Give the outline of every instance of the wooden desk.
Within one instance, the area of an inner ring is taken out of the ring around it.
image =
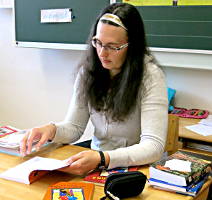
[[[187,126],[196,124],[200,121],[199,119],[183,118],[179,118],[179,138],[183,140],[182,141],[183,143],[181,148],[186,151],[189,151],[205,155],[210,156],[212,156],[212,152],[209,150],[201,150],[193,148],[187,147],[186,145],[186,141],[192,141],[193,143],[197,143],[199,144],[203,143],[208,145],[206,146],[210,146],[212,142],[212,135],[208,136],[203,136],[192,131],[184,127]],[[198,145],[200,146],[202,145]]]
[[[184,138],[196,140],[201,141],[212,143],[212,135],[208,136],[203,136],[192,131],[184,127],[187,126],[196,124],[200,121],[199,119],[183,118],[179,118],[179,137]]]
[[[0,200],[42,200],[43,197],[49,185],[61,181],[82,181],[82,177],[67,174],[61,172],[53,171],[43,177],[30,185],[26,185],[21,183],[0,179]],[[205,184],[201,190],[198,196],[194,198],[188,196],[180,195],[168,192],[153,189],[147,183],[143,192],[138,196],[134,198],[128,198],[131,200],[159,200],[157,199],[164,200],[193,200],[191,199],[200,200],[206,200],[208,192],[212,179],[209,179]],[[34,154],[34,155],[58,159],[65,159],[72,155],[73,155],[85,149],[77,146],[73,146],[65,145],[67,146],[60,147],[56,149],[51,150],[51,149],[41,152]],[[0,173],[7,169],[16,165],[32,157],[30,156],[23,158],[12,156],[0,153]],[[97,200],[104,195],[102,186],[95,186],[95,190],[93,200]],[[143,166],[140,171],[141,171],[149,177],[149,173],[148,166]]]

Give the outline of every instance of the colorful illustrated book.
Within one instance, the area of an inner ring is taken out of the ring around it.
[[[212,168],[211,161],[206,160],[193,156],[186,154],[185,152],[177,151],[177,152],[154,163],[150,165],[150,178],[152,178],[156,179],[181,186],[187,186],[193,182],[197,182],[203,177],[210,172]],[[179,165],[179,169],[170,169],[170,167],[167,167],[166,163],[171,161],[175,161],[175,166]],[[190,163],[189,167],[190,171],[185,168],[188,168],[187,164],[188,164]]]
[[[59,182],[48,187],[46,194],[44,196],[43,200],[91,200],[94,192],[94,184],[92,183],[79,182],[75,181],[73,182],[69,181],[71,182]]]
[[[0,174],[0,178],[1,178],[22,183],[26,184],[30,184],[35,181],[39,179],[50,171],[59,169],[60,168],[68,166],[66,160],[59,160],[55,159],[47,158],[36,156],[14,167],[7,170]]]
[[[92,172],[85,176],[83,180],[87,182],[91,182],[101,186],[104,186],[107,176],[112,173],[123,172],[123,173],[129,171],[136,171],[140,168],[137,166],[133,166],[135,167],[124,167],[116,168],[108,170],[96,171]]]

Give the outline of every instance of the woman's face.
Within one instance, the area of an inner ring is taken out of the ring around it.
[[[101,22],[99,22],[97,26],[96,36],[95,37],[98,44],[100,44],[101,45],[96,45],[96,50],[99,58],[104,68],[109,70],[110,71],[110,75],[113,76],[117,74],[121,71],[121,68],[126,58],[127,52],[128,47],[127,46],[119,50],[114,50],[109,47],[119,47],[123,45],[128,43],[128,40],[127,31],[121,27],[113,26],[114,25],[105,24]]]

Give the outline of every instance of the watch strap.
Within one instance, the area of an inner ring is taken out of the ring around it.
[[[100,155],[100,159],[101,157],[100,162],[101,163],[99,163],[97,168],[100,169],[104,169],[106,164],[105,161],[105,157],[103,152],[102,151],[98,151]]]

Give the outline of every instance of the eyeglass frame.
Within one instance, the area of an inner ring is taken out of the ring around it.
[[[109,45],[103,45],[101,41],[99,40],[94,36],[91,41],[92,46],[97,49],[98,47],[97,48],[95,40],[98,41],[99,41],[99,46],[100,44],[101,50],[103,48],[108,51],[111,52],[115,51],[118,52],[123,49],[127,47],[128,47],[129,43],[126,43],[118,47],[114,47]]]

